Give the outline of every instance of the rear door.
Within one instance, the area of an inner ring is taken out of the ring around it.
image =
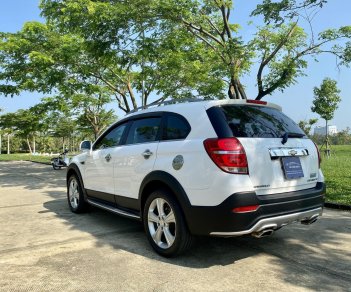
[[[233,137],[237,137],[245,149],[249,167],[249,175],[254,188],[258,194],[276,193],[292,191],[300,189],[311,188],[316,185],[318,173],[318,157],[316,149],[313,143],[294,122],[279,110],[274,108],[255,105],[225,105],[220,107],[221,115],[225,120],[230,132]]]
[[[157,150],[161,131],[161,123],[162,117],[160,113],[159,115],[150,116],[137,119],[130,121],[131,122],[125,144],[118,151],[114,157],[114,192],[116,196],[117,205],[120,196],[127,197],[134,199],[138,199],[140,185],[145,176],[153,170],[157,154]]]

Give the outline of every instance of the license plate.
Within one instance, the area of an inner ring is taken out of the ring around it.
[[[300,158],[298,157],[283,157],[282,160],[283,168],[286,179],[295,179],[299,178],[304,177],[304,175],[300,160]]]

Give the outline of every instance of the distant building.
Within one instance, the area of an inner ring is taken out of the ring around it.
[[[314,134],[319,135],[325,135],[326,131],[326,127],[322,127],[318,126],[314,128]],[[334,125],[330,125],[329,127],[328,125],[328,135],[334,135],[338,133],[337,128],[338,127]]]

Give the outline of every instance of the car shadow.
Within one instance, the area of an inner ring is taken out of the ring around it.
[[[223,266],[234,263],[239,260],[256,255],[259,251],[251,249],[243,250],[234,245],[232,239],[231,242],[223,238],[198,237],[190,251],[183,255],[175,258],[169,259],[157,255],[152,249],[148,242],[141,222],[122,217],[97,208],[91,207],[88,212],[81,214],[75,214],[70,211],[68,205],[66,198],[60,198],[56,200],[50,201],[43,203],[44,208],[53,213],[60,219],[64,219],[66,224],[72,229],[77,229],[92,234],[97,240],[96,246],[109,245],[117,249],[120,249],[156,260],[171,264],[194,268],[205,268],[217,265]],[[54,192],[49,195],[56,196],[58,192]]]
[[[109,245],[116,249],[120,249],[152,259],[173,265],[199,269],[209,268],[215,266],[226,266],[248,258],[254,258],[268,253],[270,262],[275,266],[284,267],[284,272],[282,276],[286,281],[299,286],[318,290],[322,281],[326,290],[333,290],[335,286],[343,282],[351,284],[349,277],[351,273],[351,252],[345,248],[345,243],[342,239],[350,235],[351,221],[351,215],[343,218],[335,218],[329,216],[310,226],[298,224],[287,226],[272,236],[259,239],[248,236],[233,238],[198,237],[192,249],[183,255],[172,259],[163,258],[155,253],[147,241],[141,222],[132,220],[95,208],[84,214],[74,214],[69,210],[66,198],[62,199],[63,194],[56,200],[45,202],[44,207],[60,219],[64,219],[69,228],[76,229],[92,234],[97,240],[96,246]],[[325,281],[325,278],[314,277],[318,271],[329,274],[338,279],[338,283]],[[57,196],[57,192],[52,192],[51,196]],[[328,230],[323,227],[327,223]]]
[[[307,289],[332,291],[337,290],[347,290],[351,285],[350,275],[351,271],[351,216],[349,212],[332,211],[328,210],[320,220],[310,226],[295,224],[283,228],[270,237],[258,239],[248,236],[233,238],[221,238],[203,237],[197,238],[196,242],[192,249],[182,256],[170,259],[164,258],[156,254],[148,243],[140,222],[121,217],[100,209],[92,208],[89,212],[82,214],[75,214],[70,211],[67,203],[65,187],[65,170],[55,171],[48,166],[38,167],[32,174],[25,175],[27,169],[19,166],[11,172],[0,172],[0,185],[13,186],[19,186],[33,190],[47,188],[43,192],[48,197],[42,206],[46,209],[39,212],[50,213],[65,223],[68,229],[79,230],[94,237],[96,246],[110,246],[117,250],[122,250],[160,262],[195,269],[205,269],[217,266],[226,266],[241,263],[240,267],[253,264],[257,258],[264,262],[264,266],[250,267],[254,273],[265,273],[265,268],[274,269],[281,279],[295,287],[299,287]],[[18,176],[19,171],[22,179],[12,179]]]

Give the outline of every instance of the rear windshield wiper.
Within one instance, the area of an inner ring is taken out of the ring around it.
[[[288,138],[301,138],[305,136],[305,134],[299,133],[290,132],[286,132],[281,136],[282,139],[281,143],[284,144],[288,141]]]

